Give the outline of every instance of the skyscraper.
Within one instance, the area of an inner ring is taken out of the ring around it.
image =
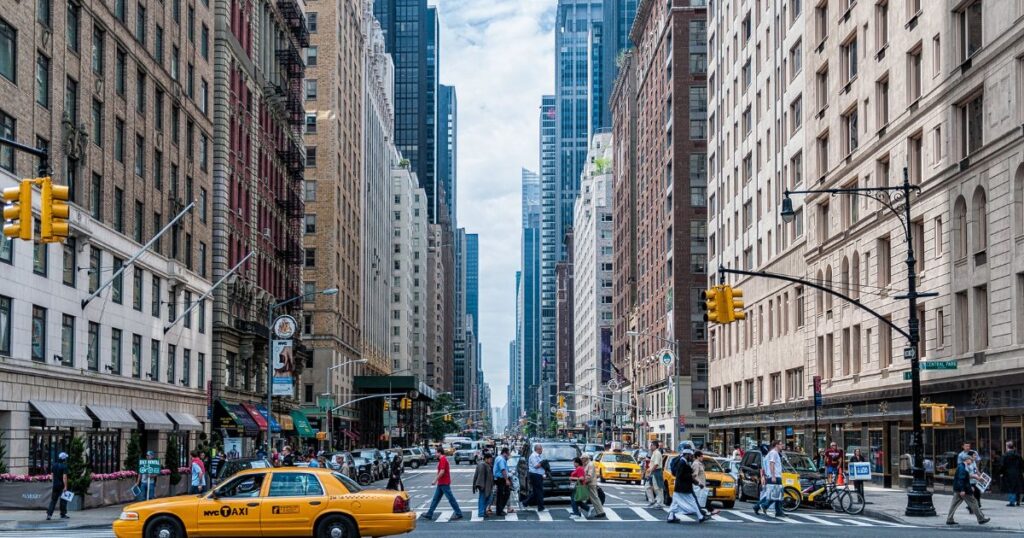
[[[559,259],[556,238],[560,240],[558,216],[558,192],[556,167],[557,159],[557,112],[555,95],[542,96],[540,119],[539,148],[540,153],[539,222],[537,228],[530,228],[524,198],[523,217],[523,268],[527,267],[528,255],[537,257],[538,269],[539,301],[534,312],[527,312],[532,326],[537,328],[539,338],[536,353],[524,358],[524,373],[526,381],[524,385],[526,411],[534,411],[537,407],[537,392],[544,352],[554,364],[556,340],[555,336],[556,294],[555,265]],[[532,246],[531,241],[538,241]],[[529,280],[526,274],[523,278]]]
[[[457,99],[455,87],[447,85],[438,85],[437,142],[437,180],[439,187],[443,187],[444,204],[447,210],[449,221],[453,226],[457,224],[456,216],[457,212],[456,200],[457,196]]]
[[[522,174],[522,244],[520,273],[516,292],[517,316],[516,349],[518,366],[517,391],[517,407],[513,410],[517,418],[524,411],[528,412],[535,409],[536,399],[533,395],[539,379],[540,357],[540,257],[541,220],[542,214],[540,175],[524,168]],[[553,123],[550,127],[551,145],[553,149],[554,128]],[[553,152],[550,159],[553,168]]]
[[[466,290],[465,294],[466,306],[466,315],[472,317],[471,321],[474,334],[479,335],[479,235],[475,233],[465,235],[466,253],[466,261],[465,265],[466,273],[465,282]]]
[[[608,131],[612,125],[609,105],[611,94],[618,72],[623,52],[632,47],[629,34],[637,12],[638,0],[604,0],[600,41],[592,37],[590,41],[592,49],[600,45],[599,51],[592,50],[589,56],[591,62],[589,82],[591,86],[590,129],[591,134]]]
[[[436,222],[436,176],[437,154],[436,142],[437,132],[436,123],[438,75],[438,22],[436,8],[427,6],[427,0],[374,0],[374,14],[384,30],[386,49],[395,61],[395,143],[404,158],[408,160],[428,198],[429,221]]]

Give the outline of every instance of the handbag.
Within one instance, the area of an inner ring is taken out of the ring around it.
[[[589,488],[586,486],[578,483],[575,487],[573,494],[573,500],[577,502],[586,502],[589,498]]]
[[[783,486],[780,484],[768,484],[768,498],[772,501],[781,501],[783,498]]]

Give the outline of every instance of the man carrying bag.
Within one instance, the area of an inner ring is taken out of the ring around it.
[[[759,514],[762,508],[768,516],[768,508],[774,503],[774,517],[784,517],[782,506],[783,489],[782,480],[782,471],[781,452],[783,444],[781,440],[777,440],[773,443],[773,447],[764,458],[764,466],[763,470],[765,478],[765,483],[766,495],[757,503],[753,507],[755,514]]]

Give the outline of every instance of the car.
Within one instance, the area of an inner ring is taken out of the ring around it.
[[[273,466],[270,462],[264,458],[253,457],[249,458],[238,458],[225,461],[222,466],[218,469],[218,473],[217,480],[222,481],[243,470],[261,468],[267,468]]]
[[[600,444],[590,443],[586,443],[580,448],[583,453],[587,453],[591,458],[592,460],[596,458],[596,455],[604,451],[604,446]]]
[[[357,481],[359,485],[364,486],[368,485],[377,479],[375,475],[374,463],[362,457],[353,457],[353,466]]]
[[[650,453],[645,449],[635,449],[630,453],[636,461],[640,462],[646,458],[650,457]]]
[[[373,448],[363,448],[351,451],[353,456],[365,458],[373,464],[373,480],[378,480],[386,476],[389,471],[387,468],[383,453],[379,449]]]
[[[421,448],[414,447],[410,448],[402,449],[403,465],[415,469],[423,465],[426,465],[428,460],[426,456]]]
[[[800,497],[799,493],[813,484],[815,480],[822,478],[822,474],[808,456],[799,452],[783,451],[782,455],[783,465],[783,470],[782,474],[784,490],[784,495]],[[759,496],[759,483],[764,457],[760,450],[748,450],[740,462],[739,479],[739,500],[757,500]],[[796,490],[793,495],[787,492]]]
[[[739,498],[739,487],[740,465],[740,461],[735,459],[717,456],[714,456],[715,461],[722,467],[724,471],[732,477],[736,485],[736,497]]]
[[[482,459],[482,454],[479,442],[469,442],[464,444],[453,453],[453,462],[457,465],[462,462],[466,462],[474,466],[478,461]]]
[[[708,490],[707,502],[709,506],[711,502],[720,502],[724,508],[729,509],[735,507],[737,489],[735,480],[712,456],[703,456],[702,460],[705,470],[706,486]],[[673,452],[665,455],[667,464],[663,472],[663,476],[665,480],[665,504],[671,504],[671,494],[674,490],[674,476],[672,470],[679,456]]]
[[[544,498],[571,496],[573,489],[573,485],[568,478],[574,469],[573,460],[581,455],[580,447],[567,442],[539,442],[543,449],[543,460],[547,462],[546,468],[547,472],[544,481]]]
[[[339,536],[387,536],[408,533],[415,529],[416,515],[410,508],[408,493],[399,491],[364,489],[344,475],[328,469],[304,469],[288,467],[243,470],[209,493],[197,495],[183,495],[129,504],[123,508],[119,518],[113,522],[113,533],[118,538],[184,538],[188,536],[313,536],[317,538]]]
[[[604,482],[609,480],[616,481],[621,481],[635,484],[639,484],[642,478],[641,470],[639,465],[632,455],[619,451],[599,452],[595,457],[595,465],[599,481]]]

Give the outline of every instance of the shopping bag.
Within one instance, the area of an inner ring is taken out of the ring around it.
[[[70,502],[72,501],[74,497],[74,493],[72,491],[68,490],[66,491],[65,491],[61,494],[60,498],[65,501]]]
[[[704,487],[695,487],[694,491],[699,507],[703,507],[707,506],[707,501],[709,493],[708,489]]]
[[[783,498],[783,486],[780,484],[768,484],[769,493],[768,493],[770,501],[781,501]]]
[[[586,502],[589,498],[589,488],[583,485],[577,485],[574,490],[573,495],[573,500],[577,502]]]

